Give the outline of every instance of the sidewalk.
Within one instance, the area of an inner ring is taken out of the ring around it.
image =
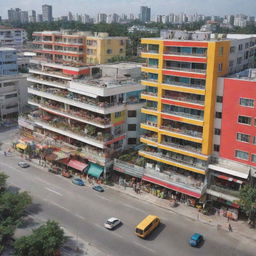
[[[128,195],[138,199],[143,200],[158,206],[165,209],[169,210],[177,214],[184,216],[193,220],[201,222],[215,227],[219,230],[223,230],[229,232],[228,227],[228,221],[226,217],[216,215],[208,216],[199,213],[197,209],[186,205],[181,203],[175,208],[170,207],[170,202],[165,199],[161,199],[149,193],[141,191],[140,195],[134,192],[133,188],[128,187],[127,186],[125,190],[123,186],[116,185],[108,187],[110,188]],[[233,231],[234,232],[229,234],[238,235],[244,237],[251,240],[256,241],[256,229],[250,229],[246,221],[237,220],[239,221],[230,221]]]

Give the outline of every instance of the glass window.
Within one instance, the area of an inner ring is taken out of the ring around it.
[[[220,150],[220,145],[214,144],[214,150],[215,152],[219,152]]]
[[[218,72],[222,72],[223,68],[223,63],[219,63],[218,66]]]
[[[129,110],[128,113],[128,117],[136,117],[137,113],[136,110]]]
[[[128,143],[129,145],[133,145],[137,143],[137,139],[135,138],[128,138]]]
[[[217,96],[217,101],[218,103],[222,103],[223,101],[223,97],[221,96]]]
[[[219,56],[223,56],[224,49],[225,48],[221,47],[219,49]]]
[[[256,144],[256,136],[254,136],[253,139],[253,144]]]
[[[239,116],[238,119],[238,123],[244,124],[251,125],[251,117],[241,116]]]
[[[221,119],[222,117],[222,113],[220,112],[216,112],[215,115],[215,117]]]
[[[121,112],[115,112],[115,118],[121,117]]]
[[[256,155],[254,154],[252,154],[251,159],[252,162],[256,163]]]
[[[136,131],[136,124],[128,124],[128,131]]]
[[[221,135],[221,130],[217,128],[215,128],[215,135]]]
[[[248,160],[248,153],[243,151],[237,150],[235,152],[235,157],[240,159],[247,160]]]
[[[240,99],[240,104],[241,106],[254,107],[254,100],[253,99],[241,98]]]
[[[237,140],[244,142],[245,142],[249,143],[250,139],[250,136],[246,134],[238,133],[237,134]]]

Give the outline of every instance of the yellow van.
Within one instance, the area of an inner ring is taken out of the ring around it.
[[[135,231],[136,235],[142,238],[144,238],[150,234],[160,223],[160,218],[156,216],[152,215],[149,215],[144,219],[136,226],[136,230]]]

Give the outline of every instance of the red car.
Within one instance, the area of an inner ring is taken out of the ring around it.
[[[62,171],[61,175],[62,173],[62,177],[63,176],[67,178],[71,178],[73,176],[69,173],[71,172],[66,171]]]

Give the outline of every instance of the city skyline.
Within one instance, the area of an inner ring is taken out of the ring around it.
[[[42,13],[42,4],[48,4],[53,6],[53,16],[56,17],[66,15],[70,11],[74,13],[86,13],[90,15],[95,15],[100,12],[105,13],[127,13],[125,14],[131,13],[138,14],[140,6],[144,5],[151,8],[152,16],[159,14],[164,14],[183,12],[190,14],[199,13],[206,15],[216,15],[237,14],[242,13],[250,16],[254,16],[254,11],[256,7],[256,2],[252,0],[248,0],[247,2],[243,2],[240,0],[233,0],[231,4],[229,0],[207,0],[203,2],[200,0],[170,0],[166,1],[162,0],[157,1],[157,3],[151,0],[146,1],[144,0],[131,0],[128,5],[127,0],[102,0],[100,5],[91,0],[76,0],[76,5],[66,0],[59,0],[37,1],[27,0],[17,5],[17,1],[11,0],[10,1],[1,3],[0,15],[3,19],[7,18],[7,10],[11,8],[19,8],[23,10],[29,10],[33,9],[37,11],[37,13]]]

